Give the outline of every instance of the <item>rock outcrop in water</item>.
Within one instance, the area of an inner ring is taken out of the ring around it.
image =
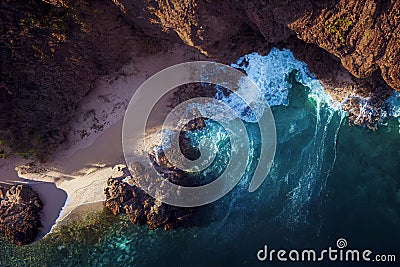
[[[164,204],[160,201],[156,200],[148,195],[144,191],[134,184],[130,184],[118,178],[109,178],[107,182],[107,186],[104,191],[106,197],[105,206],[115,215],[125,213],[133,224],[147,224],[151,230],[152,229],[163,227],[167,230],[175,229],[179,227],[187,226],[192,216],[193,210],[188,208],[180,208]]]
[[[10,241],[20,246],[31,243],[36,237],[38,233],[38,229],[41,225],[41,218],[39,214],[43,207],[43,205],[37,193],[29,186],[20,184],[12,186],[8,189],[4,186],[0,186],[0,232]]]
[[[143,166],[139,162],[130,166],[131,173],[133,177],[128,176],[117,178],[109,178],[104,193],[106,197],[105,206],[115,215],[125,213],[133,224],[146,224],[152,229],[163,227],[167,230],[175,229],[179,227],[189,226],[195,210],[191,208],[177,207],[165,204],[160,201],[153,198],[140,188],[137,182],[138,180],[147,178],[147,174]],[[156,146],[148,155],[155,169],[160,175],[164,179],[170,182],[184,186],[194,186],[193,178],[183,171],[170,164],[161,147]],[[190,121],[185,125],[179,135],[180,143],[180,147],[183,155],[193,160],[199,157],[198,152],[192,145],[187,135],[189,131],[199,130],[206,127],[205,119],[200,117]]]

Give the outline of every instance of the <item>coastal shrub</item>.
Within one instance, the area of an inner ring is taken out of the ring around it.
[[[325,25],[325,29],[330,33],[334,35],[338,38],[340,42],[344,42],[345,41],[344,36],[347,31],[352,24],[352,22],[348,17],[344,16],[343,17],[337,18],[332,21],[327,21]]]

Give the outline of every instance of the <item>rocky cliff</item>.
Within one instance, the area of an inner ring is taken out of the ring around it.
[[[291,49],[296,57],[306,62],[321,81],[329,94],[335,99],[343,103],[343,108],[349,112],[350,122],[375,128],[380,118],[382,105],[394,89],[400,91],[400,37],[399,32],[400,20],[400,1],[359,0],[345,0],[322,1],[314,0],[271,0],[267,1],[207,0],[196,0],[148,1],[114,0],[128,20],[144,29],[146,33],[156,36],[166,35],[173,40],[179,38],[188,45],[195,47],[208,56],[224,63],[231,63],[244,54],[255,51],[263,54],[268,53],[271,46]],[[360,102],[365,100],[369,112],[360,111]]]
[[[378,71],[389,85],[396,90],[400,90],[400,2],[396,0],[382,1],[377,0],[373,1],[366,0],[356,1],[350,1],[340,0],[331,4],[317,12],[309,10],[300,18],[292,22],[289,27],[296,32],[298,37],[308,43],[313,43],[326,50],[340,59],[343,66],[355,76],[359,78],[365,78],[370,77],[373,73]]]
[[[149,1],[113,0],[120,8],[127,19],[142,27],[146,33],[157,36],[163,33],[169,34],[173,38],[178,37],[187,44],[195,47],[204,53],[210,56],[223,59],[228,62],[235,60],[238,56],[251,51],[262,43],[270,45],[288,41],[291,36],[295,36],[304,42],[314,44],[340,59],[343,66],[353,75],[358,78],[366,78],[371,76],[374,72],[379,70],[387,83],[396,90],[400,90],[400,17],[400,2],[396,0],[383,1],[377,0],[335,0],[331,1],[305,0],[271,0],[267,1],[207,0],[195,0]],[[308,48],[305,43],[303,47]]]
[[[159,48],[164,42],[182,42],[197,49],[212,59],[228,63],[249,52],[267,53],[272,46],[291,49],[298,58],[304,61],[323,83],[328,93],[341,102],[345,100],[344,108],[350,112],[350,121],[359,124],[375,124],[379,117],[380,108],[393,89],[400,91],[400,2],[396,0],[271,0],[267,1],[249,0],[105,0],[93,2],[79,1],[41,0],[19,1],[6,0],[1,3],[0,14],[1,47],[0,116],[1,138],[13,147],[22,150],[35,149],[39,151],[53,147],[64,139],[65,125],[71,117],[78,102],[92,87],[95,80],[104,73],[119,67],[129,51],[150,52],[144,48],[157,42]],[[360,120],[359,97],[366,98],[368,103],[377,112]],[[133,45],[142,42],[142,47]]]

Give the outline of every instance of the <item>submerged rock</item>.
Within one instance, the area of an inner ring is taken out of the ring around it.
[[[42,209],[43,205],[36,191],[33,190],[30,186],[18,184],[20,185],[15,185],[8,189],[6,186],[0,186],[0,232],[10,241],[20,246],[31,243],[36,237],[38,233],[38,229],[41,225],[41,218],[39,213]]]

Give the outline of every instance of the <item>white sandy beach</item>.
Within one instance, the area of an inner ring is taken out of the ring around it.
[[[124,162],[122,150],[122,121],[127,106],[136,89],[149,77],[162,69],[175,64],[189,61],[202,59],[201,55],[185,47],[177,45],[172,51],[140,57],[134,57],[133,62],[125,66],[118,72],[101,79],[95,87],[81,102],[71,123],[66,142],[60,146],[49,161],[45,163],[36,163],[32,166],[27,166],[28,160],[14,159],[0,160],[0,182],[22,181],[32,185],[38,192],[44,204],[42,220],[43,226],[42,235],[48,233],[52,227],[65,218],[76,208],[81,205],[103,201],[104,197],[103,190],[109,177],[117,177],[122,176],[122,169]]]

